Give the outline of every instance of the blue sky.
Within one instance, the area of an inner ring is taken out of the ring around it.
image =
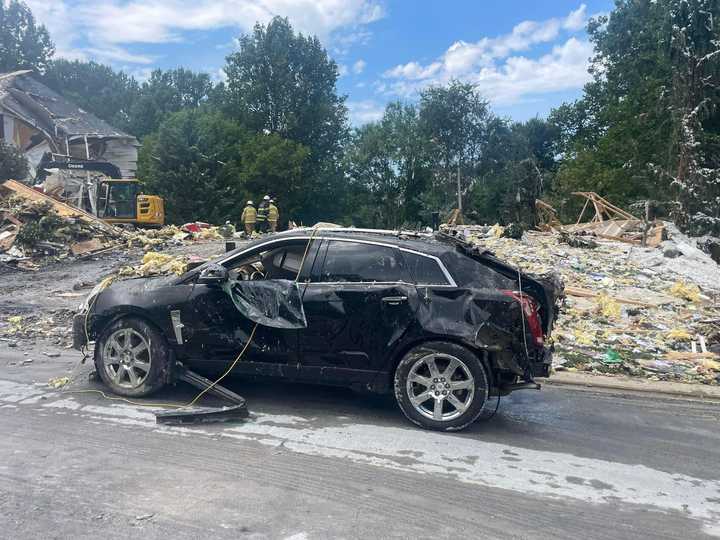
[[[215,79],[223,79],[224,57],[235,49],[235,37],[250,30],[256,21],[265,23],[274,15],[287,16],[297,30],[318,35],[341,68],[339,91],[346,94],[351,120],[356,125],[379,118],[386,103],[396,99],[414,101],[419,91],[431,84],[443,84],[454,78],[476,84],[498,114],[519,120],[546,115],[552,107],[579,96],[588,76],[585,68],[592,51],[584,28],[589,17],[611,11],[612,0],[504,0],[193,0],[28,0],[37,18],[48,26],[60,56],[104,62],[144,79],[153,68],[187,67],[210,73]]]

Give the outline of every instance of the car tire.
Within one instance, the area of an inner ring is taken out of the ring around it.
[[[170,364],[170,354],[167,342],[161,333],[155,328],[141,319],[129,317],[116,320],[104,329],[95,346],[95,367],[102,381],[116,394],[129,397],[142,397],[150,395],[165,385]]]
[[[443,342],[428,342],[415,347],[406,353],[397,366],[394,379],[394,387],[396,400],[404,415],[415,424],[426,429],[441,431],[458,431],[475,422],[481,414],[488,397],[489,389],[489,376],[483,363],[476,354],[464,347],[453,343]]]

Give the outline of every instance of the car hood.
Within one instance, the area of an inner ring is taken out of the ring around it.
[[[177,276],[152,276],[148,277],[138,277],[114,282],[104,290],[116,292],[121,290],[127,292],[143,292],[157,289],[173,285],[177,282]]]

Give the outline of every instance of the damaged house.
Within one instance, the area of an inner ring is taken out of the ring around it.
[[[24,152],[31,168],[30,175],[34,179],[41,161],[71,158],[107,162],[119,169],[121,178],[135,178],[139,143],[135,137],[119,130],[67,100],[34,78],[31,70],[0,74],[0,138],[13,144]]]

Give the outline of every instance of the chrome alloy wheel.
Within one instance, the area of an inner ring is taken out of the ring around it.
[[[419,413],[427,418],[437,421],[450,421],[462,415],[472,403],[475,391],[475,381],[467,365],[457,357],[448,354],[434,353],[419,358],[413,365],[407,377],[407,394],[412,405]]]
[[[144,383],[151,369],[151,358],[149,344],[144,336],[132,328],[122,328],[112,333],[105,342],[102,359],[108,377],[116,384],[124,388],[135,389]]]

